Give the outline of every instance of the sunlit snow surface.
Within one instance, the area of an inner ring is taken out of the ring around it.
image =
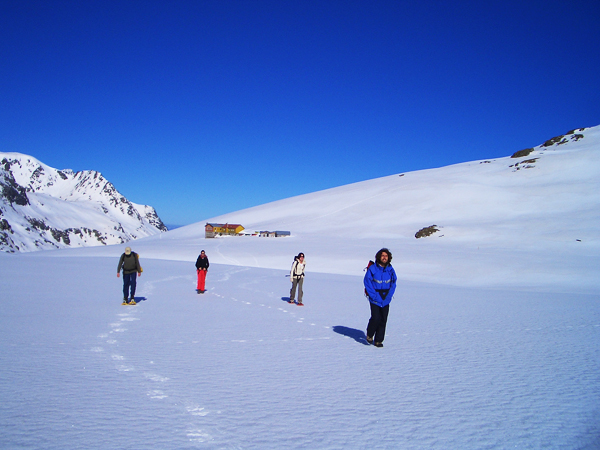
[[[285,303],[290,283],[285,271],[212,264],[204,296],[196,294],[193,263],[143,259],[144,274],[139,278],[137,306],[120,306],[121,281],[115,275],[118,258],[87,257],[55,258],[40,254],[0,255],[2,310],[0,317],[0,448],[47,449],[217,449],[346,448],[433,449],[600,449],[600,300],[599,295],[543,293],[451,287],[402,282],[392,303],[384,349],[367,345],[363,334],[369,314],[360,276],[306,273],[304,308]]]

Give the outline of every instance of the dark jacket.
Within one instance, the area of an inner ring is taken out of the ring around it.
[[[139,258],[136,253],[132,251],[128,256],[123,252],[119,261],[117,272],[120,272],[122,268],[124,274],[130,274],[136,272],[141,273],[142,271],[139,262]]]
[[[378,264],[372,264],[367,270],[364,279],[364,286],[370,302],[381,307],[388,305],[391,301],[396,288],[397,277],[393,268],[390,263],[383,267]]]
[[[200,255],[197,259],[195,266],[198,269],[196,270],[204,269],[202,270],[207,270],[209,267],[209,261],[207,256],[205,254],[205,256],[203,259]]]

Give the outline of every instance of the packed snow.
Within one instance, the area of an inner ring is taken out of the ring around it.
[[[250,230],[290,230],[291,238],[238,237],[204,238],[204,222],[130,243],[145,271],[138,279],[137,306],[121,306],[122,282],[115,272],[124,245],[0,255],[2,313],[0,317],[0,448],[72,449],[270,449],[293,448],[344,449],[600,449],[600,220],[600,127],[580,131],[585,138],[534,149],[530,156],[469,163],[377,179],[281,201],[206,221],[240,223]],[[362,284],[363,268],[382,246],[390,247],[399,282],[391,307],[384,348],[375,348],[364,340],[369,311]],[[290,264],[299,250],[306,254],[307,265],[303,307],[288,304]],[[205,294],[196,294],[194,261],[203,248],[211,261]],[[417,240],[415,232],[435,224],[440,231]]]

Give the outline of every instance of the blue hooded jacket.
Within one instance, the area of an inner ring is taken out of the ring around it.
[[[396,283],[397,279],[396,274],[390,263],[383,267],[376,263],[374,263],[368,268],[364,278],[364,285],[370,302],[381,307],[388,305],[391,301],[396,288]]]

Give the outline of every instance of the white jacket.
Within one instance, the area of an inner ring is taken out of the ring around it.
[[[301,264],[299,260],[295,260],[292,265],[290,273],[290,278],[300,278],[304,276],[304,271],[306,264],[306,260],[302,263]]]

